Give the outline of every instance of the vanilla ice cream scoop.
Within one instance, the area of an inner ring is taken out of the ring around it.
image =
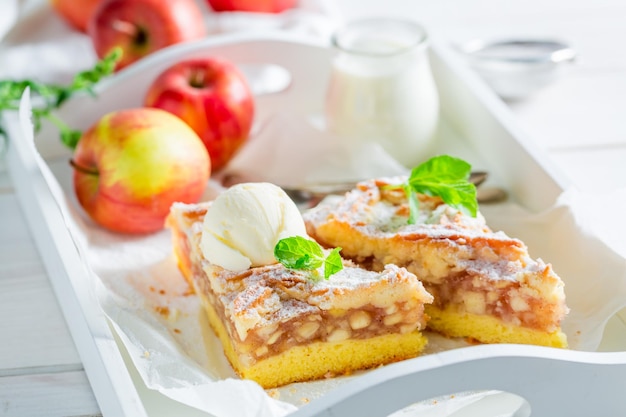
[[[216,198],[205,215],[201,240],[201,249],[205,258],[210,262],[229,270],[240,271],[253,267],[277,263],[274,255],[274,247],[280,239],[297,235],[307,237],[306,229],[301,215],[295,204],[281,188],[269,183],[242,183],[231,187]]]

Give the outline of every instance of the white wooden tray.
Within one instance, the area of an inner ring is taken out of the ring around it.
[[[520,395],[529,402],[534,416],[568,415],[577,416],[605,415],[626,416],[626,326],[618,316],[611,322],[604,346],[609,346],[614,352],[580,352],[528,346],[506,345],[475,346],[416,358],[372,371],[301,407],[293,417],[353,415],[384,416],[415,402],[469,390],[502,390]],[[105,416],[205,415],[145,388],[98,306],[92,290],[87,283],[83,249],[76,245],[64,224],[64,218],[32,151],[17,131],[12,130],[8,158],[8,166],[31,229],[36,231],[37,243],[100,407]],[[534,212],[549,207],[568,184],[561,174],[553,170],[547,157],[520,132],[506,107],[443,46],[433,45],[432,65],[441,96],[442,116],[439,151],[452,153],[472,161],[475,167],[489,170],[492,183],[505,187],[513,199]],[[286,67],[293,76],[293,84],[283,93],[258,97],[258,119],[289,106],[290,111],[311,114],[321,113],[331,54],[326,45],[307,39],[286,39],[278,35],[253,36],[238,33],[175,47],[159,52],[103,83],[99,88],[98,100],[83,96],[68,103],[58,115],[74,127],[84,130],[102,115],[112,110],[140,106],[146,87],[161,70],[176,60],[209,52],[239,63],[273,63]],[[36,139],[38,150],[47,159],[65,158],[70,153],[60,144],[56,129],[46,125]],[[527,405],[515,415],[529,415]]]

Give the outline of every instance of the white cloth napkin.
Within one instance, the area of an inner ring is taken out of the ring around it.
[[[68,82],[77,71],[90,68],[97,60],[90,38],[85,34],[71,28],[51,10],[48,2],[44,0],[3,0],[0,16],[0,79],[35,79],[47,82]],[[279,13],[222,12],[216,13],[209,9],[205,0],[196,0],[204,14],[208,35],[231,32],[273,30],[301,35],[328,38],[341,22],[341,17],[333,0],[300,0],[296,7]]]
[[[329,37],[336,28],[338,23],[342,20],[334,0],[299,0],[297,7],[293,9],[289,9],[277,14],[235,12],[207,13],[207,26],[210,32],[219,33],[238,31],[261,30],[275,30],[286,31],[303,35]]]

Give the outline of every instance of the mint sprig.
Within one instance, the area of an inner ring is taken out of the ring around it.
[[[94,87],[103,78],[113,73],[117,62],[121,59],[122,52],[121,48],[115,48],[112,52],[96,63],[94,67],[77,74],[69,85],[63,86],[38,82],[31,80],[16,81],[12,80],[0,80],[0,112],[7,110],[19,110],[20,101],[25,89],[29,87],[33,98],[32,118],[35,131],[40,131],[42,119],[47,119],[59,129],[62,142],[71,149],[75,148],[82,134],[80,131],[72,129],[64,122],[52,113],[54,109],[58,109],[69,99],[78,93],[85,92],[95,96]],[[0,135],[6,136],[6,132],[0,127]]]
[[[475,185],[469,181],[472,166],[464,160],[446,155],[441,155],[432,158],[414,168],[408,180],[400,186],[404,189],[408,199],[410,212],[408,224],[414,224],[417,219],[419,204],[416,193],[442,198],[443,202],[475,218],[478,211]]]
[[[299,270],[314,270],[324,265],[324,278],[327,279],[344,268],[340,254],[341,248],[335,248],[325,257],[322,247],[314,241],[300,236],[294,236],[282,239],[275,245],[274,251],[274,255],[277,260],[287,268]]]

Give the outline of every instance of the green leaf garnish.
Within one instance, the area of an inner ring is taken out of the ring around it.
[[[410,212],[408,224],[413,224],[417,221],[418,205],[418,200],[415,192],[431,196],[439,197],[447,204],[475,218],[478,211],[475,185],[469,181],[472,166],[464,160],[446,155],[440,155],[432,158],[414,168],[406,183],[401,185],[408,197]]]
[[[336,247],[331,251],[325,260],[324,267],[324,273],[326,280],[332,275],[342,270],[343,268],[343,264],[342,259],[340,255],[341,247]]]
[[[116,64],[121,58],[122,52],[121,48],[115,48],[92,68],[77,74],[68,86],[63,86],[42,83],[30,80],[15,81],[11,80],[0,80],[0,112],[7,110],[19,110],[20,101],[25,89],[29,87],[33,99],[32,117],[34,127],[36,132],[40,130],[42,119],[47,119],[59,129],[62,142],[71,149],[75,147],[82,133],[69,127],[66,123],[53,115],[52,111],[59,108],[69,99],[78,93],[86,92],[95,96],[94,87],[103,78],[113,73]],[[0,135],[7,135],[0,127]]]
[[[342,260],[339,254],[341,248],[334,248],[326,258],[324,254],[322,247],[314,241],[300,236],[294,236],[282,239],[275,245],[274,251],[274,255],[277,260],[287,268],[301,270],[314,270],[324,265],[324,278],[328,280],[331,275],[340,271],[343,267]]]

